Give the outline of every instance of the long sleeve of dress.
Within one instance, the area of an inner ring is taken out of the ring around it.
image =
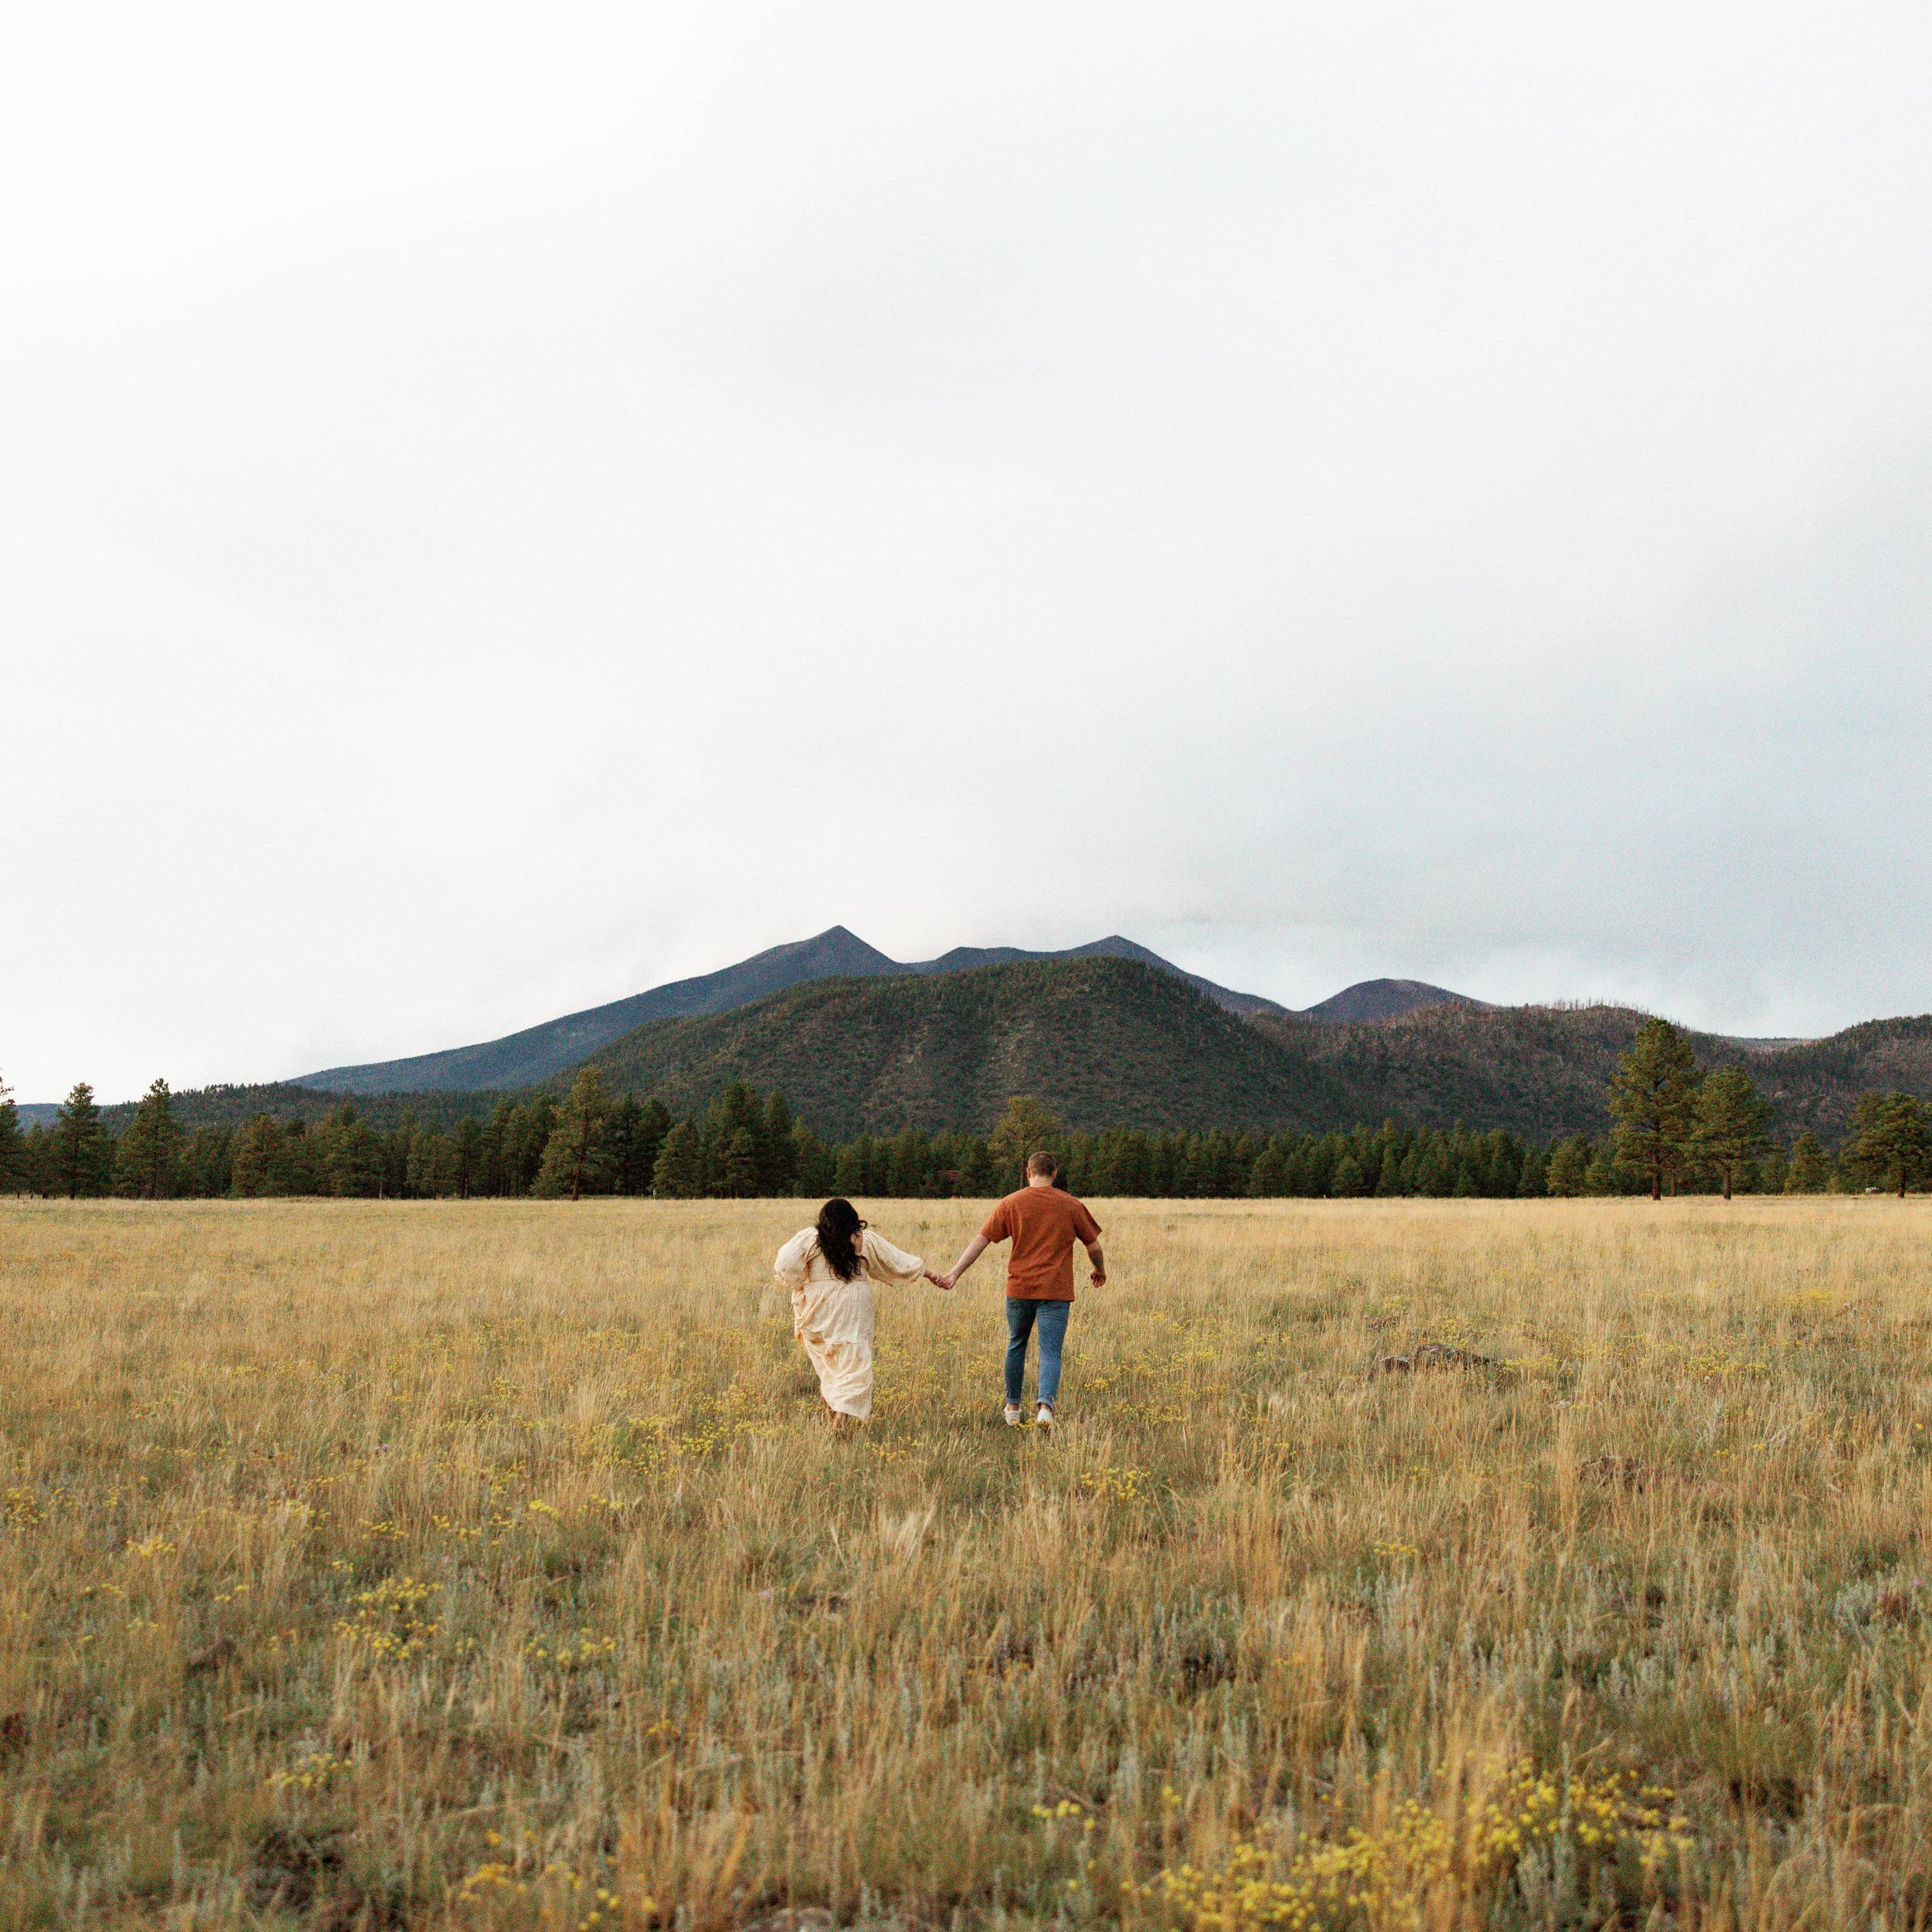
[[[774,1275],[779,1287],[795,1293],[807,1286],[810,1260],[816,1244],[816,1230],[808,1227],[798,1233],[778,1251],[774,1261]]]
[[[875,1281],[904,1284],[920,1278],[923,1271],[923,1260],[897,1248],[874,1230],[868,1229],[864,1236],[864,1260],[866,1273]]]

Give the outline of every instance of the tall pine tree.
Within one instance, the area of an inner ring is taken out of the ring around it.
[[[319,1144],[322,1182],[328,1194],[340,1198],[376,1198],[386,1191],[383,1150],[373,1130],[351,1104],[346,1102],[323,1121],[315,1138]]]
[[[794,1127],[791,1137],[794,1187],[798,1196],[813,1199],[831,1192],[833,1183],[834,1157],[821,1138],[808,1126],[801,1123]]]
[[[607,1192],[611,1162],[603,1131],[611,1108],[600,1070],[587,1066],[577,1072],[544,1151],[534,1191],[544,1196],[580,1199],[586,1194]]]
[[[91,1086],[83,1082],[77,1083],[60,1109],[52,1136],[52,1191],[75,1198],[94,1198],[106,1194],[112,1181],[114,1140],[100,1118]]]
[[[1796,1195],[1813,1194],[1825,1192],[1830,1180],[1830,1165],[1824,1148],[1815,1133],[1808,1130],[1800,1134],[1793,1148],[1784,1180],[1784,1192]]]
[[[237,1133],[230,1154],[230,1192],[239,1199],[260,1198],[274,1192],[281,1165],[282,1132],[278,1123],[264,1114],[256,1114]]]
[[[1679,1030],[1668,1022],[1655,1017],[1645,1022],[1611,1082],[1610,1109],[1615,1123],[1612,1139],[1618,1165],[1646,1180],[1653,1202],[1683,1172],[1690,1158],[1699,1082],[1694,1055]]]
[[[733,1129],[717,1153],[713,1176],[716,1192],[726,1198],[744,1199],[757,1196],[760,1188],[759,1149],[751,1130],[740,1127]]]
[[[665,1135],[653,1173],[652,1192],[659,1198],[688,1199],[701,1197],[706,1192],[706,1163],[702,1133],[695,1122],[686,1120],[675,1122]]]
[[[1738,1173],[1764,1148],[1771,1110],[1743,1068],[1730,1065],[1716,1069],[1704,1078],[1696,1098],[1692,1136],[1692,1150],[1698,1162],[1718,1172],[1724,1199],[1730,1200]]]
[[[171,1091],[165,1080],[156,1079],[138,1106],[133,1119],[120,1138],[116,1155],[115,1181],[117,1192],[144,1199],[170,1199],[178,1190],[179,1165],[183,1136],[172,1113]]]
[[[762,1192],[770,1196],[787,1196],[793,1193],[795,1181],[795,1150],[792,1138],[794,1123],[791,1111],[782,1092],[774,1089],[766,1103],[759,1140],[762,1175]]]

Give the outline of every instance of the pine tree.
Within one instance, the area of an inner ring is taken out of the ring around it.
[[[1738,1174],[1764,1145],[1771,1111],[1742,1067],[1726,1065],[1707,1074],[1698,1090],[1695,1104],[1691,1151],[1699,1162],[1716,1170],[1721,1179],[1723,1199],[1730,1201]]]
[[[550,1095],[542,1093],[515,1111],[512,1131],[505,1145],[505,1192],[521,1196],[529,1194],[534,1187],[556,1120],[556,1103]]]
[[[763,1119],[762,1111],[753,1091],[744,1080],[733,1081],[707,1109],[702,1127],[707,1194],[724,1193],[723,1166],[727,1151],[738,1132],[749,1134],[756,1155]]]
[[[441,1199],[455,1196],[460,1191],[457,1149],[453,1138],[437,1123],[413,1122],[406,1131],[403,1155],[403,1188],[412,1199]]]
[[[1024,1185],[1026,1163],[1032,1152],[1044,1150],[1063,1155],[1063,1131],[1058,1121],[1031,1096],[1018,1095],[1009,1097],[1001,1117],[988,1138],[988,1148],[996,1168],[995,1186],[1003,1192]]]
[[[273,1193],[277,1171],[280,1165],[281,1132],[277,1121],[260,1113],[247,1122],[236,1136],[231,1155],[230,1192],[238,1198],[259,1198]]]
[[[17,1108],[11,1088],[0,1079],[0,1192],[15,1192],[25,1185],[26,1158]]]
[[[485,1159],[485,1130],[482,1123],[471,1115],[459,1122],[452,1138],[452,1164],[456,1194],[465,1199],[481,1191],[479,1182]]]
[[[1116,1136],[1113,1155],[1112,1189],[1121,1196],[1144,1196],[1148,1192],[1150,1159],[1148,1135],[1138,1129],[1123,1130]],[[962,1182],[965,1182],[965,1163],[961,1161]]]
[[[1482,1137],[1485,1193],[1494,1198],[1511,1198],[1519,1194],[1521,1172],[1528,1151],[1512,1133],[1495,1128]]]
[[[932,1192],[934,1164],[930,1136],[916,1128],[902,1129],[888,1145],[887,1194],[893,1199],[916,1199],[927,1196]]]
[[[1610,1197],[1628,1192],[1623,1183],[1625,1172],[1617,1158],[1613,1141],[1607,1140],[1594,1149],[1585,1177],[1584,1193],[1593,1197]]]
[[[36,1123],[22,1136],[20,1160],[22,1185],[26,1192],[45,1198],[57,1193],[53,1135],[46,1127]]]
[[[274,1164],[270,1171],[269,1193],[294,1196],[316,1196],[329,1192],[328,1162],[331,1145],[321,1128],[312,1134],[304,1121],[297,1119],[284,1123],[276,1145]]]
[[[75,1198],[94,1198],[107,1193],[112,1178],[114,1151],[113,1138],[100,1119],[91,1087],[83,1081],[75,1085],[60,1111],[52,1137],[53,1185],[55,1192]]]
[[[1408,1192],[1415,1173],[1403,1157],[1401,1148],[1387,1145],[1382,1151],[1382,1159],[1376,1170],[1376,1183],[1369,1191],[1379,1200],[1392,1200]]]
[[[325,1119],[316,1134],[324,1182],[328,1194],[339,1198],[376,1198],[384,1191],[385,1175],[381,1149],[373,1130],[347,1102]]]
[[[1334,1169],[1330,1184],[1331,1195],[1336,1198],[1355,1198],[1361,1196],[1367,1192],[1367,1181],[1361,1164],[1352,1151],[1344,1155]]]
[[[230,1188],[233,1137],[226,1128],[209,1125],[196,1129],[184,1146],[180,1167],[182,1192],[196,1199],[218,1199],[227,1194]]]
[[[1759,1178],[1760,1191],[1767,1194],[1778,1194],[1784,1192],[1788,1171],[1788,1157],[1780,1146],[1773,1144],[1760,1163]]]
[[[716,1172],[716,1192],[727,1199],[747,1199],[757,1196],[761,1185],[757,1143],[750,1128],[741,1127],[733,1129],[718,1154]]]
[[[832,1189],[834,1158],[830,1150],[809,1127],[800,1123],[792,1131],[792,1161],[794,1189],[803,1198],[816,1198],[828,1194]]]
[[[832,1176],[828,1192],[850,1199],[866,1194],[865,1151],[859,1142],[856,1141],[840,1145],[835,1151]]]
[[[1902,1200],[1910,1187],[1923,1181],[1932,1159],[1932,1139],[1929,1139],[1925,1108],[1915,1095],[1897,1090],[1862,1097],[1855,1111],[1845,1163],[1853,1179],[1894,1190]]]
[[[1796,1195],[1815,1194],[1825,1192],[1830,1178],[1829,1165],[1823,1147],[1815,1133],[1808,1130],[1801,1134],[1793,1148],[1784,1182],[1784,1192]]]
[[[782,1092],[774,1090],[766,1103],[759,1140],[762,1175],[762,1192],[774,1198],[792,1195],[795,1180],[793,1114]]]
[[[544,1151],[534,1191],[540,1194],[578,1200],[585,1194],[604,1192],[607,1187],[611,1163],[602,1134],[611,1107],[602,1074],[597,1068],[587,1066],[578,1071]]]
[[[619,1190],[642,1196],[651,1194],[656,1163],[672,1124],[672,1117],[662,1102],[653,1097],[642,1104],[638,1111],[628,1175],[630,1183]]]
[[[505,1100],[497,1102],[482,1128],[475,1169],[471,1179],[471,1192],[481,1196],[498,1196],[509,1193],[506,1150],[515,1132],[521,1111],[515,1102]]]
[[[1580,1134],[1562,1141],[1553,1150],[1547,1164],[1546,1187],[1549,1196],[1560,1198],[1580,1198],[1587,1191],[1590,1160],[1590,1143]]]
[[[1441,1131],[1427,1131],[1420,1136],[1414,1157],[1413,1184],[1417,1194],[1429,1198],[1445,1198],[1452,1194],[1455,1184],[1455,1164],[1450,1137]]]
[[[703,1142],[701,1130],[692,1120],[675,1121],[666,1134],[653,1173],[652,1192],[659,1198],[691,1199],[704,1196],[706,1181]]]
[[[641,1162],[638,1145],[642,1123],[642,1108],[634,1096],[626,1094],[612,1106],[604,1125],[603,1141],[607,1163],[608,1191],[620,1196],[634,1195],[648,1190],[649,1169],[638,1172]]]
[[[1619,1165],[1647,1179],[1653,1202],[1684,1172],[1691,1151],[1699,1080],[1692,1050],[1678,1029],[1662,1019],[1646,1020],[1610,1084],[1610,1110],[1616,1124],[1612,1137]]]
[[[117,1149],[115,1178],[117,1192],[150,1200],[171,1198],[177,1191],[183,1134],[172,1114],[171,1091],[165,1080],[156,1079],[138,1104],[134,1118],[121,1138]]]

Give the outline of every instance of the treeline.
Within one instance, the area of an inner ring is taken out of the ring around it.
[[[1926,1179],[1927,1138],[1923,1108],[1909,1095],[1868,1096],[1852,1138],[1834,1153],[1807,1132],[1788,1151],[1768,1140],[1763,1101],[1723,1070],[1686,1080],[1672,1049],[1646,1029],[1627,1058],[1611,1098],[1617,1128],[1600,1141],[1579,1135],[1542,1147],[1508,1131],[1383,1126],[1318,1133],[1068,1131],[1030,1099],[1015,1097],[991,1134],[905,1131],[830,1145],[795,1119],[784,1096],[734,1084],[700,1114],[676,1118],[658,1101],[610,1097],[597,1071],[585,1069],[560,1102],[546,1094],[500,1100],[485,1117],[376,1127],[346,1103],[314,1122],[260,1115],[238,1126],[181,1127],[166,1083],[157,1080],[117,1135],[84,1084],[74,1088],[53,1125],[25,1132],[0,1091],[0,1188],[60,1196],[168,1198],[755,1197],[758,1196],[988,1197],[1015,1185],[1028,1151],[1044,1145],[1060,1155],[1064,1183],[1078,1194],[1168,1198],[1519,1198],[1687,1191],[1804,1193],[1919,1185]]]

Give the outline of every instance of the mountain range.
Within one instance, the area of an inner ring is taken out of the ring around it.
[[[1179,968],[1132,940],[1117,934],[1063,951],[1033,951],[1016,947],[957,947],[933,960],[898,962],[839,925],[810,938],[774,947],[732,966],[546,1022],[495,1040],[389,1061],[331,1067],[293,1077],[297,1086],[366,1096],[403,1092],[502,1090],[541,1082],[651,1022],[719,1014],[744,1008],[794,986],[833,978],[860,979],[949,976],[988,966],[1108,957],[1138,961],[1185,982],[1226,1011],[1244,1016],[1286,1015],[1290,1010],[1260,995],[1236,992]],[[1409,980],[1376,980],[1349,988],[1306,1011],[1310,1019],[1335,1022],[1387,1019],[1437,1002],[1473,1005],[1465,996]]]
[[[1329,1022],[1284,1011],[1240,1017],[1142,961],[1104,956],[984,968],[932,980],[839,980],[807,983],[731,1012],[651,1023],[589,1056],[614,1090],[655,1094],[679,1111],[698,1108],[734,1079],[784,1091],[801,1115],[826,1135],[986,1127],[1010,1094],[1029,1093],[1070,1126],[1321,1130],[1393,1117],[1419,1124],[1506,1128],[1536,1141],[1606,1131],[1609,1078],[1647,1015],[1627,1007],[1495,1007],[1451,998],[1417,1005],[1389,1019]],[[1932,1018],[1870,1022],[1824,1041],[1774,1047],[1692,1032],[1687,1036],[1702,1065],[1745,1059],[1786,1135],[1811,1128],[1831,1141],[1841,1135],[1859,1094],[1875,1087],[1905,1087],[1932,1097]],[[573,1076],[563,1071],[546,1084],[560,1094]]]
[[[1605,1131],[1610,1075],[1646,1015],[1615,1005],[1499,1007],[1415,980],[1366,981],[1301,1012],[1211,982],[1117,935],[1060,953],[962,947],[931,961],[898,962],[841,927],[730,966],[488,1042],[400,1060],[328,1069],[274,1086],[213,1087],[176,1097],[184,1123],[235,1124],[256,1112],[315,1118],[352,1096],[379,1124],[413,1115],[447,1123],[532,1089],[561,1094],[580,1066],[597,1066],[613,1090],[656,1097],[680,1112],[699,1109],[734,1080],[785,1092],[799,1114],[826,1136],[988,1126],[1011,1094],[1029,1093],[1070,1126],[1321,1130],[1392,1117],[1418,1124],[1506,1128],[1537,1141]],[[1786,1139],[1808,1128],[1836,1140],[1862,1092],[1900,1087],[1932,1098],[1932,1016],[1872,1021],[1813,1042],[1688,1036],[1701,1063],[1747,1060]]]

